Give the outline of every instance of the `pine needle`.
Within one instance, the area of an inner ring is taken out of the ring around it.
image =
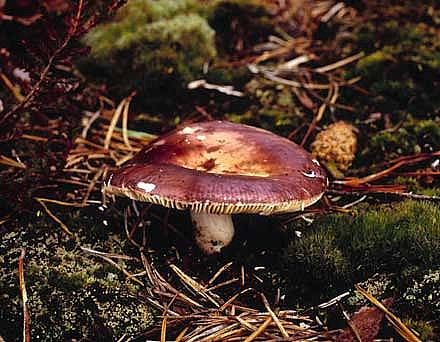
[[[63,230],[69,235],[73,234],[69,229],[57,216],[52,213],[46,205],[45,202],[58,203],[56,204],[64,203],[68,205],[69,206],[77,206],[82,207],[82,205],[80,204],[72,204],[64,202],[40,198],[35,198],[36,201],[41,204],[45,211],[54,221],[58,223]]]
[[[269,316],[260,327],[245,339],[244,342],[249,342],[253,341],[260,335],[261,335],[270,324],[272,322],[272,318],[273,317]]]
[[[104,148],[108,150],[109,148],[113,133],[114,130],[121,114],[126,102],[126,99],[123,99],[115,110],[106,135],[104,143]]]
[[[23,342],[30,342],[30,317],[27,304],[28,300],[24,276],[24,263],[25,251],[26,250],[22,249],[18,260],[19,278],[19,284],[23,305]]]

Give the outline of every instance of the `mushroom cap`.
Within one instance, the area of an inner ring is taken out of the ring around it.
[[[209,121],[181,126],[151,142],[129,161],[110,175],[105,186],[105,192],[112,194],[123,195],[136,200],[145,201],[171,208],[218,214],[253,213],[265,215],[302,210],[320,199],[324,192],[328,182],[323,168],[311,156],[307,151],[289,140],[262,129],[250,126],[223,121]]]

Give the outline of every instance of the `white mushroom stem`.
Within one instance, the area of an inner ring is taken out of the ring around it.
[[[206,254],[212,254],[220,252],[222,248],[226,246],[231,242],[234,235],[234,228],[231,215],[223,215],[204,213],[197,213],[191,210],[191,216],[195,229],[195,240],[200,249]]]

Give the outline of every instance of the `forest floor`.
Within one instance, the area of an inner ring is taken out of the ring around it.
[[[407,2],[351,1],[180,0],[80,1],[8,1],[0,1],[0,322],[0,341],[36,340],[51,341],[142,341],[147,340],[218,341],[370,341],[375,340],[439,341],[440,337],[440,8],[436,1]],[[328,191],[320,202],[299,213],[274,216],[235,215],[236,232],[233,242],[218,255],[204,256],[194,244],[189,213],[106,195],[101,189],[109,174],[156,137],[181,124],[217,119],[263,127],[308,149],[324,165],[331,180]]]

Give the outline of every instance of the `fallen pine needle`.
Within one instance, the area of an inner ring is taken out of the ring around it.
[[[284,338],[288,338],[289,336],[285,329],[276,315],[270,307],[269,303],[268,303],[267,299],[263,293],[261,293],[261,297],[264,305],[268,311],[273,320],[279,329]]]
[[[250,342],[254,340],[260,335],[264,332],[265,329],[269,326],[272,321],[272,317],[270,316],[269,316],[260,327],[245,339],[244,342]]]
[[[110,143],[112,138],[113,132],[115,128],[121,114],[126,102],[126,99],[123,99],[115,110],[106,135],[104,143],[104,147],[105,149],[109,149]]]
[[[161,336],[160,341],[162,342],[166,342],[166,334],[167,320],[167,316],[164,316],[163,321],[162,319],[161,332]]]
[[[47,214],[55,221],[56,221],[67,234],[71,235],[73,234],[68,228],[57,216],[52,213],[46,205],[45,202],[50,202],[54,203],[55,202],[60,202],[58,201],[51,200],[47,200],[40,198],[35,198],[36,201],[39,202],[44,209]],[[75,206],[77,205],[73,205],[71,206]]]
[[[25,251],[26,250],[22,249],[18,260],[19,278],[19,284],[23,305],[23,342],[30,342],[30,317],[28,309],[27,304],[28,299],[26,289],[24,275],[24,263]]]
[[[14,167],[19,168],[25,169],[26,167],[27,166],[23,164],[8,157],[1,155],[0,156],[0,164],[4,164],[5,165]]]

